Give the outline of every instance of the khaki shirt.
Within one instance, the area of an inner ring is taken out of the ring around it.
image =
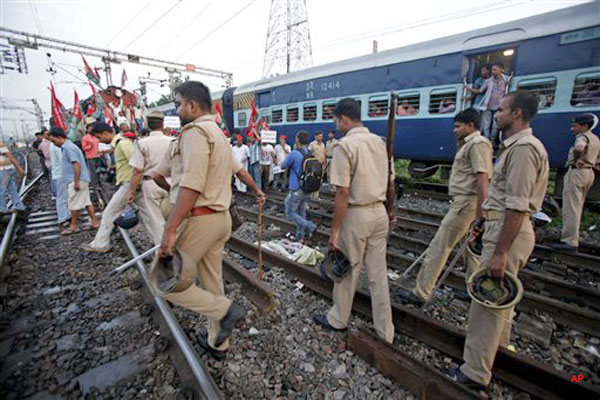
[[[132,140],[119,135],[115,135],[110,144],[114,151],[114,155],[116,170],[116,184],[117,186],[130,181],[133,173],[133,168],[128,164],[134,149],[134,144]]]
[[[325,146],[326,150],[326,157],[328,158],[332,158],[333,156],[333,149],[335,145],[340,141],[334,138],[333,140],[329,140],[327,141]]]
[[[477,183],[477,173],[486,173],[490,178],[492,171],[492,145],[488,138],[483,137],[479,131],[476,131],[464,138],[457,152],[452,166],[449,184],[449,193],[451,196],[462,195],[476,195]]]
[[[491,182],[488,189],[488,198],[483,204],[483,209],[487,211],[493,210],[503,212],[508,209],[530,214],[536,212],[541,209],[548,182],[549,166],[548,155],[541,141],[533,135],[531,128],[528,128],[503,141],[500,145],[500,154],[494,166]]]
[[[326,159],[325,146],[323,143],[320,143],[315,140],[316,141],[314,141],[310,143],[308,148],[315,158],[316,158],[322,163],[324,163]]]
[[[164,135],[162,131],[153,131],[146,137],[142,138],[136,142],[133,153],[129,161],[129,165],[136,169],[142,170],[144,175],[151,177],[157,173],[158,167],[162,160],[167,158],[169,146],[173,139],[173,138]]]
[[[372,133],[365,127],[358,127],[350,130],[334,147],[330,173],[330,184],[337,186],[350,188],[349,206],[368,205],[386,200],[386,195],[389,179],[393,179],[393,170],[389,166],[386,145],[382,138]]]
[[[600,150],[600,139],[595,134],[589,131],[575,135],[575,144],[569,149],[568,158],[566,166],[575,166],[576,162],[580,161],[584,163],[586,167],[592,167],[597,163]],[[575,160],[574,146],[580,143],[585,145],[585,149],[581,155]]]
[[[205,115],[192,122],[185,125],[178,139],[172,142],[168,151],[168,158],[162,161],[156,172],[166,177],[171,176],[170,202],[175,204],[180,186],[188,188],[200,193],[194,207],[208,207],[216,211],[227,211],[230,205],[232,196],[231,176],[241,170],[242,166],[234,157],[227,139],[223,134],[212,115]]]

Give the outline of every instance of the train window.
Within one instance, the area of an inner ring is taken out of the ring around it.
[[[581,107],[600,106],[600,72],[595,72],[593,73],[581,74],[576,77],[571,98],[571,105],[577,107]]]
[[[517,89],[529,92],[537,96],[538,100],[538,109],[550,108],[554,103],[555,91],[557,82],[556,78],[542,78],[540,79],[521,80],[517,85]]]
[[[416,115],[419,111],[420,94],[417,92],[412,93],[403,93],[398,95],[398,102],[396,114],[399,116],[405,116]]]
[[[317,106],[314,102],[309,104],[305,104],[303,107],[303,117],[304,121],[312,121],[317,119]]]
[[[369,98],[368,109],[368,113],[369,117],[384,117],[388,115],[389,102],[389,98],[385,94],[380,96],[372,96]]]
[[[297,122],[299,118],[299,110],[297,106],[288,106],[286,112],[286,121],[289,122]]]
[[[239,127],[243,127],[247,125],[247,123],[246,112],[238,112],[238,125]]]
[[[269,117],[269,111],[267,109],[264,109],[260,110],[260,118],[269,122],[270,122]]]
[[[272,123],[281,123],[283,118],[283,114],[282,109],[273,109],[272,112],[272,117],[271,119]]]
[[[456,109],[456,100],[457,94],[456,89],[440,89],[438,90],[434,90],[430,92],[429,113],[432,114],[445,114],[454,113]]]
[[[333,113],[336,103],[335,101],[330,101],[326,102],[323,102],[322,115],[322,119],[324,120],[328,120],[333,119]]]

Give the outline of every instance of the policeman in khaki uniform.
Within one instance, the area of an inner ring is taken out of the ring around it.
[[[502,278],[506,269],[516,275],[526,263],[535,246],[535,235],[530,216],[541,209],[548,181],[549,168],[548,155],[541,141],[534,136],[530,124],[538,109],[538,101],[535,95],[526,92],[516,91],[503,97],[495,117],[498,127],[504,134],[504,139],[500,146],[499,156],[495,164],[489,188],[488,197],[483,206],[486,216],[485,231],[483,235],[483,249],[481,259],[481,268],[487,268],[488,276]],[[497,350],[499,345],[505,346],[509,344],[512,314],[514,307],[499,309],[488,308],[472,301],[469,313],[463,357],[465,363],[458,369],[451,371],[458,381],[475,390],[487,389],[492,376],[492,368]]]
[[[325,174],[326,162],[326,147],[323,141],[323,134],[320,130],[315,133],[315,140],[309,144],[308,149],[312,154],[316,158],[321,162],[323,171]],[[315,191],[310,195],[313,200],[319,200],[319,191]]]
[[[579,245],[579,231],[583,207],[587,193],[594,183],[595,177],[593,169],[599,160],[600,148],[600,139],[591,131],[595,118],[594,114],[585,114],[572,119],[571,130],[575,136],[574,145],[569,149],[567,164],[568,170],[564,177],[563,184],[563,206],[562,210],[563,224],[561,238],[561,243],[553,246],[555,248],[568,251],[576,251]]]
[[[340,249],[345,255],[352,265],[352,270],[341,282],[334,285],[333,294],[334,304],[327,315],[315,315],[312,320],[327,330],[341,331],[346,330],[361,269],[366,268],[371,296],[374,328],[378,335],[391,344],[394,336],[387,274],[386,249],[389,220],[394,218],[393,213],[389,216],[384,205],[389,180],[393,180],[393,169],[389,168],[388,157],[385,142],[362,125],[360,117],[360,107],[357,101],[350,98],[339,100],[334,111],[334,118],[337,128],[344,136],[334,148],[330,180],[332,185],[337,186],[333,224],[329,244],[330,248]]]
[[[458,140],[458,149],[452,167],[449,185],[449,193],[452,197],[450,208],[426,251],[426,255],[422,266],[418,274],[415,287],[412,292],[400,292],[401,296],[414,303],[420,304],[429,300],[438,278],[443,269],[452,250],[459,240],[467,234],[472,223],[477,219],[483,217],[482,203],[487,196],[488,183],[492,170],[492,144],[486,137],[482,136],[479,130],[480,120],[480,113],[472,107],[458,114],[454,119],[454,132]],[[470,272],[478,270],[480,261],[470,253],[466,253],[468,269],[466,277],[470,276]]]
[[[134,168],[127,196],[127,203],[132,204],[135,200],[137,194],[141,183],[141,195],[144,199],[145,211],[149,218],[148,229],[154,243],[159,244],[162,237],[165,221],[160,209],[160,205],[163,199],[168,197],[168,192],[156,184],[152,178],[156,172],[162,160],[166,158],[169,146],[173,139],[163,134],[163,128],[164,114],[159,111],[152,111],[147,117],[147,126],[151,131],[147,137],[142,138],[135,143],[135,148],[129,161],[129,165]]]
[[[171,292],[164,297],[169,301],[204,315],[208,318],[208,333],[199,335],[199,344],[215,358],[222,359],[229,345],[228,339],[237,322],[247,314],[244,308],[225,297],[222,278],[222,255],[225,244],[231,233],[231,218],[228,211],[232,197],[231,177],[234,172],[243,175],[243,181],[257,191],[264,203],[264,195],[233,156],[228,141],[210,113],[211,103],[210,92],[204,84],[196,81],[188,81],[175,89],[175,102],[180,119],[184,125],[180,137],[169,146],[169,156],[159,166],[156,179],[163,186],[170,189],[171,209],[164,231],[158,256],[164,258],[172,255],[175,248],[182,254],[184,263],[191,263],[200,278],[202,287],[193,284],[180,292]],[[170,188],[164,177],[170,175],[172,179]]]

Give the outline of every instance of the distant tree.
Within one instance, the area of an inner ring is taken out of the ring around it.
[[[148,107],[151,108],[166,104],[167,104],[173,101],[172,97],[169,95],[163,94],[157,101],[150,103]]]

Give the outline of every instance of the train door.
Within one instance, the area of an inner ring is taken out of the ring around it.
[[[475,105],[475,98],[466,90],[467,85],[474,86],[477,82],[479,78],[482,78],[482,68],[486,66],[490,67],[495,63],[501,63],[504,68],[504,75],[513,76],[517,52],[517,47],[506,47],[504,48],[498,48],[484,52],[470,53],[465,55],[468,61],[468,68],[464,77],[463,100],[462,109]]]

